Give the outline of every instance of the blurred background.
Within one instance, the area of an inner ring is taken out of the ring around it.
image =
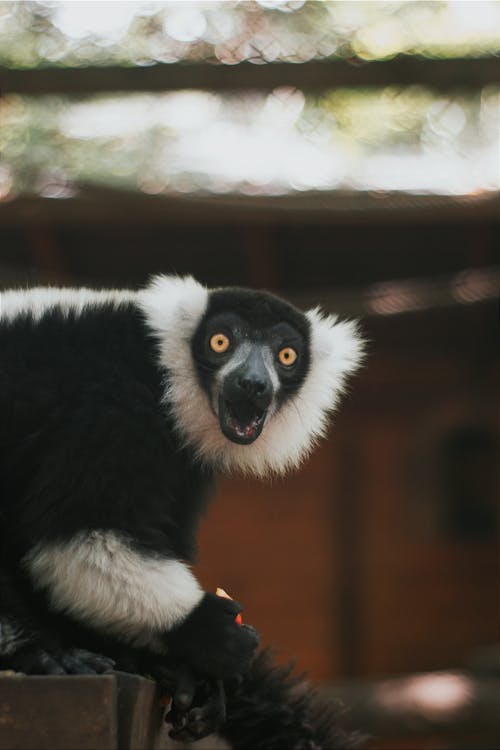
[[[0,2],[0,288],[39,284],[139,287],[154,273],[191,273],[208,285],[234,284],[267,288],[304,307],[321,304],[326,310],[359,319],[369,343],[367,365],[353,381],[328,439],[299,473],[268,485],[234,478],[219,481],[218,497],[202,527],[198,573],[207,589],[222,586],[244,603],[246,620],[255,624],[283,662],[295,656],[298,667],[351,706],[344,721],[374,734],[373,748],[499,747],[500,741],[498,622],[498,400],[497,297],[500,284],[500,2],[397,2],[231,1],[223,2]]]

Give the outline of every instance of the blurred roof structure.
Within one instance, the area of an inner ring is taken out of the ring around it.
[[[500,190],[500,64],[500,2],[318,2],[311,0],[228,2],[100,2],[98,14],[94,2],[44,2],[3,2],[0,9],[0,75],[4,97],[0,101],[0,200],[11,201],[22,195],[38,195],[47,199],[72,199],[82,190],[106,187],[159,196],[289,196],[316,192],[337,195],[342,213],[349,193],[353,212],[360,193],[459,196],[488,196]],[[301,205],[313,206],[308,198]]]

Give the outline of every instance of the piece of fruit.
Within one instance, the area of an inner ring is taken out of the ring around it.
[[[219,587],[217,587],[215,594],[220,597],[225,598],[232,600],[232,597],[223,589]],[[235,622],[239,625],[243,625],[243,622],[241,613],[238,613],[235,618]]]

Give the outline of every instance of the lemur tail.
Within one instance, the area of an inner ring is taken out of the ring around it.
[[[227,719],[224,726],[219,732],[228,742],[233,750],[331,750],[353,750],[362,746],[364,738],[359,734],[348,733],[337,727],[341,708],[322,699],[304,679],[291,676],[292,667],[278,667],[274,665],[268,651],[264,651],[256,659],[249,674],[239,682],[226,683],[227,707]]]

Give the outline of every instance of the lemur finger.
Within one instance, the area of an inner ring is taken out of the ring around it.
[[[207,736],[213,733],[211,732],[209,727],[204,725],[200,725],[196,727],[187,726],[182,728],[183,729],[174,728],[169,731],[169,737],[174,740],[185,743],[189,743],[194,742]]]
[[[192,704],[196,690],[196,680],[190,668],[186,666],[179,667],[177,674],[177,683],[173,698],[173,703],[174,707],[183,712],[188,710]]]
[[[64,675],[66,672],[59,662],[49,654],[41,649],[37,653],[35,659],[32,664],[32,673],[36,673],[50,675]]]
[[[65,671],[68,674],[72,674],[76,675],[80,674],[85,675],[95,675],[96,671],[87,665],[81,660],[71,654],[63,654],[60,658]]]
[[[215,680],[214,691],[211,701],[212,709],[212,714],[216,717],[219,724],[223,724],[226,720],[226,695],[223,682],[222,680]]]
[[[174,726],[168,733],[169,737],[174,740],[183,742],[187,743],[197,738],[193,738],[189,730],[186,726],[178,724]]]
[[[115,668],[115,661],[107,656],[82,649],[75,648],[71,651],[73,658],[74,657],[98,674],[99,674],[111,671]]]

